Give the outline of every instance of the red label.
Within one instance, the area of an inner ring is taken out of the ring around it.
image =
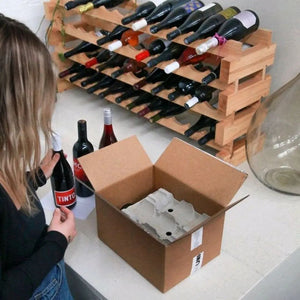
[[[75,203],[76,201],[75,187],[72,188],[72,189],[65,191],[54,191],[56,205],[59,206],[69,206]]]
[[[74,170],[74,174],[76,178],[84,182],[87,182],[88,180],[88,179],[79,162],[78,159],[74,158],[73,160]]]

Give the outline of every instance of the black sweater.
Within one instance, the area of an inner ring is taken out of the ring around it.
[[[54,266],[58,262],[63,258],[67,245],[67,241],[64,235],[55,231],[47,232],[47,227],[43,208],[38,200],[36,204],[39,211],[33,216],[29,216],[17,209],[4,189],[0,184],[0,299],[29,299],[33,293],[35,289],[39,286],[43,279]],[[46,183],[46,177],[40,172],[38,183],[41,186]],[[33,183],[31,179],[29,181],[34,190],[37,188]]]

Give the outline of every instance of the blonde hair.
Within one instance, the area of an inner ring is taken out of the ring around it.
[[[56,78],[50,54],[46,47],[32,31],[23,24],[17,21],[0,14],[0,120],[1,124],[0,137],[0,169],[2,178],[13,191],[13,201],[19,204],[24,211],[30,213],[31,209],[34,205],[27,195],[28,188],[25,174],[27,170],[34,176],[41,159],[41,150],[40,133],[43,133],[46,143],[46,150],[49,146],[51,130],[51,119],[54,107],[56,92]]]

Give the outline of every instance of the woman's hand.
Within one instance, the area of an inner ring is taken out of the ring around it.
[[[40,165],[40,167],[42,170],[44,174],[47,179],[52,175],[53,170],[55,166],[59,160],[60,156],[57,152],[53,156],[53,151],[52,149],[48,151],[46,155],[43,159]]]
[[[48,228],[48,231],[57,231],[63,234],[66,238],[69,244],[71,242],[76,235],[75,217],[74,216],[73,212],[67,208],[62,206],[63,207],[57,208],[56,208],[53,214],[53,217]]]

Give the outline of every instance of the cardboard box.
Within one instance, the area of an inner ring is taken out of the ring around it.
[[[79,160],[95,190],[98,233],[99,238],[163,293],[174,286],[214,258],[220,254],[225,212],[242,199],[228,206],[231,200],[246,178],[246,174],[191,145],[178,139],[174,138],[155,164],[153,165],[137,138],[133,136],[82,157]],[[148,234],[119,209],[128,203],[134,203],[161,187],[172,193],[177,200],[189,201],[197,212],[209,214],[210,218],[188,232],[184,236],[167,246],[157,239]]]

